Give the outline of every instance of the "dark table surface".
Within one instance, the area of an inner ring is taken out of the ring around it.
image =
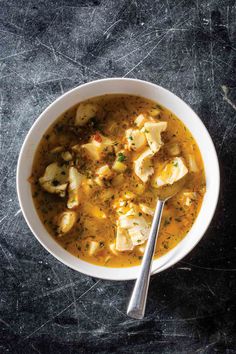
[[[0,266],[0,353],[227,353],[236,353],[235,327],[235,276],[236,272],[235,255],[235,169],[236,137],[235,133],[236,111],[236,10],[235,0],[184,0],[180,1],[164,0],[157,1],[149,0],[70,0],[1,0],[0,5],[0,75],[1,153]],[[35,239],[24,221],[17,199],[15,182],[16,166],[20,148],[28,130],[41,112],[56,98],[73,87],[92,80],[117,76],[137,78],[151,81],[169,89],[185,100],[200,116],[213,138],[219,157],[221,169],[221,194],[216,214],[205,236],[191,253],[171,269],[152,277],[145,320],[138,321],[128,318],[125,313],[133,282],[113,282],[94,279],[71,270],[52,257]]]

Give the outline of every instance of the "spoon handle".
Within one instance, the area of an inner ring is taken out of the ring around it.
[[[136,281],[132,294],[128,307],[127,311],[127,315],[133,318],[138,319],[142,319],[144,316],[147,296],[149,284],[151,267],[153,255],[155,250],[156,240],[158,235],[162,213],[165,201],[158,200],[155,211],[151,228],[144,255],[141,266],[141,270]]]

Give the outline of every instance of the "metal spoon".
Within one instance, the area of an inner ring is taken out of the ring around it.
[[[149,285],[151,268],[153,255],[155,250],[156,242],[159,231],[162,214],[164,206],[166,201],[171,198],[179,192],[182,188],[184,184],[184,178],[170,186],[165,186],[159,190],[159,198],[157,202],[155,211],[147,244],[141,265],[140,273],[136,281],[128,307],[127,311],[127,315],[133,318],[138,319],[142,319],[144,316],[146,305],[147,296]]]

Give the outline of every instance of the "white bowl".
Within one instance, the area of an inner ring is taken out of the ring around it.
[[[211,221],[217,204],[220,185],[220,177],[218,160],[212,140],[206,128],[200,119],[186,103],[169,91],[161,87],[151,83],[134,79],[112,78],[95,81],[82,85],[71,90],[60,97],[49,106],[39,117],[33,125],[26,137],[19,156],[17,171],[17,188],[18,196],[21,208],[26,221],[32,232],[42,245],[54,256],[60,261],[77,271],[95,277],[113,280],[122,280],[135,279],[139,271],[139,266],[123,268],[110,268],[91,264],[77,258],[62,248],[47,232],[39,218],[35,209],[29,182],[27,180],[31,173],[32,165],[35,152],[42,136],[55,119],[69,108],[82,101],[92,97],[107,94],[118,93],[142,96],[158,102],[176,114],[191,132],[195,139],[200,149],[204,163],[206,178],[206,191],[200,212],[193,226],[184,239],[173,249],[165,255],[153,261],[152,269],[152,273],[156,273],[166,269],[173,265],[189,253],[200,240],[206,231]]]

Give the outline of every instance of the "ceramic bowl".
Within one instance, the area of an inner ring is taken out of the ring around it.
[[[218,159],[212,140],[206,128],[200,119],[192,109],[181,99],[169,91],[159,86],[152,83],[134,79],[122,78],[112,78],[90,82],[74,88],[57,99],[39,116],[28,133],[26,137],[20,152],[17,169],[17,189],[20,205],[25,219],[32,232],[39,241],[53,256],[66,265],[75,270],[93,277],[114,280],[122,280],[135,279],[139,271],[139,266],[123,268],[112,268],[94,265],[77,258],[69,253],[58,244],[48,233],[44,227],[37,214],[32,197],[30,184],[27,180],[31,173],[32,165],[35,152],[42,136],[51,124],[65,111],[76,104],[92,97],[107,94],[129,94],[141,96],[158,102],[174,113],[186,126],[190,130],[198,145],[201,152],[204,164],[206,177],[206,190],[201,209],[196,220],[191,229],[183,240],[173,249],[163,256],[153,261],[152,268],[152,273],[160,272],[170,267],[187,255],[196,245],[204,235],[213,217],[218,200],[220,184],[220,177]]]

